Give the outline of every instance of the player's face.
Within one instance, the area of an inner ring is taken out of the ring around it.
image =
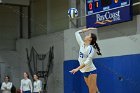
[[[25,78],[29,77],[28,76],[25,72],[23,76],[25,77],[23,78]]]
[[[85,41],[91,41],[92,40],[91,35],[92,34],[87,34],[89,35],[85,36]]]
[[[5,77],[5,82],[8,82],[9,81],[8,77]]]
[[[37,76],[35,74],[34,76],[34,80],[37,80]]]

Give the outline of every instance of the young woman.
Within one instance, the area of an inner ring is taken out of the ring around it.
[[[1,87],[2,93],[11,93],[12,83],[11,81],[10,83],[10,77],[9,76],[5,76],[4,82],[3,82]]]
[[[33,93],[41,93],[42,89],[42,84],[40,79],[39,81],[39,76],[36,74],[35,73],[33,77],[34,77],[33,89]]]
[[[97,28],[87,28],[89,29],[84,29],[76,32],[75,35],[78,43],[80,47],[79,56],[78,60],[80,64],[80,66],[70,71],[73,75],[74,74],[78,71],[80,70],[83,73],[84,79],[88,87],[90,93],[99,93],[98,89],[96,84],[97,72],[96,68],[92,61],[95,51],[96,49],[96,53],[99,55],[101,55],[99,46],[98,45],[96,42],[97,38],[95,34],[91,33],[89,35],[85,36],[84,41],[82,39],[80,35],[80,33],[95,29]]]
[[[21,86],[20,87],[21,93],[32,93],[32,83],[30,79],[29,78],[29,74],[26,72],[25,71],[23,77],[24,75],[24,79],[21,80]]]

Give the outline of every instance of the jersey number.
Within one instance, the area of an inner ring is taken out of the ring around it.
[[[82,59],[84,55],[81,51],[80,54],[80,56]]]

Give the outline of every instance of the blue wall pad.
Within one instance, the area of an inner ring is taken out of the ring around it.
[[[102,58],[94,59],[93,61],[97,68],[98,72],[97,84],[99,89],[101,93],[140,93],[140,58],[140,54],[134,54],[136,55],[131,55],[119,56]],[[72,75],[69,71],[79,66],[79,62],[76,60],[66,60],[68,61],[64,61],[64,93],[89,93],[86,84],[85,84],[83,76],[80,71],[78,72],[74,75]]]

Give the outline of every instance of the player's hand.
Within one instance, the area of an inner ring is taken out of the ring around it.
[[[86,32],[90,30],[96,30],[98,28],[85,28],[81,30],[83,31],[81,32]]]
[[[88,30],[96,30],[98,28],[88,28]]]
[[[75,74],[78,70],[79,69],[74,69],[68,72],[71,72],[69,73]]]
[[[81,32],[86,32],[90,29],[87,28],[85,28],[81,30],[83,31]]]

